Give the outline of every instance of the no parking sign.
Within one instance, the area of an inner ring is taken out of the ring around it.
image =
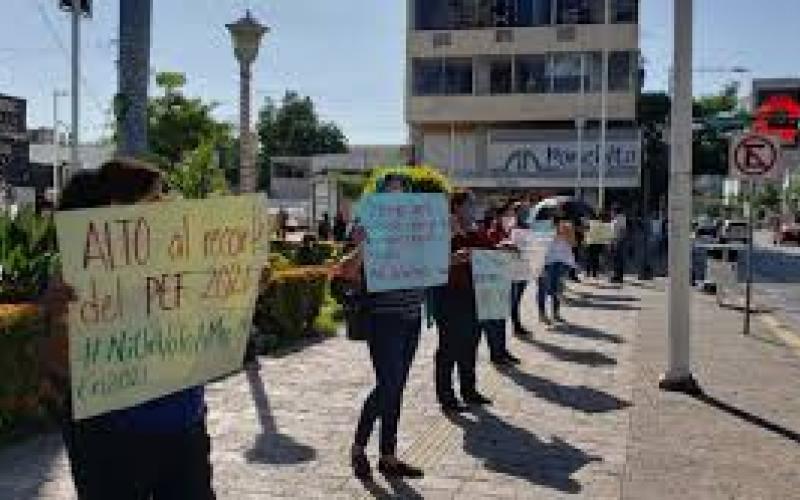
[[[752,180],[777,178],[780,170],[781,150],[780,146],[775,139],[770,136],[750,133],[738,137],[732,140],[729,157],[731,176]]]

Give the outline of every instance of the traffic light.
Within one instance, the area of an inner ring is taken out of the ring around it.
[[[87,18],[91,17],[92,13],[92,0],[59,0],[60,9],[71,12],[73,11],[73,6],[78,3],[81,13]]]

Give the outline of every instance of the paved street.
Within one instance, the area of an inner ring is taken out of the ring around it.
[[[645,283],[631,282],[621,290],[601,283],[574,286],[564,313],[570,325],[549,331],[538,328],[531,340],[511,339],[511,349],[525,361],[518,370],[499,372],[490,367],[483,344],[479,370],[481,388],[496,401],[493,406],[453,420],[443,417],[434,402],[431,371],[436,332],[426,331],[411,376],[401,423],[399,448],[403,457],[426,468],[424,480],[363,485],[351,477],[347,459],[354,423],[372,376],[364,346],[338,337],[280,357],[264,359],[262,372],[238,375],[211,387],[208,396],[216,490],[221,500],[268,498],[418,498],[585,499],[792,498],[800,488],[798,475],[800,414],[795,410],[800,388],[773,381],[800,378],[800,359],[759,325],[753,339],[734,335],[738,314],[717,308],[709,298],[697,295],[695,326],[696,363],[700,380],[716,399],[699,400],[660,392],[654,388],[665,359],[665,297],[662,281]],[[66,460],[57,437],[51,434],[0,452],[0,498],[8,500],[73,500]]]
[[[772,244],[771,235],[766,233],[760,233],[755,240],[757,248],[754,257],[755,293],[763,303],[768,305],[790,320],[800,324],[800,246],[776,246]]]

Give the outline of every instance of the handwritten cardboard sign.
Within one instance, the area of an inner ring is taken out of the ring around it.
[[[376,292],[421,288],[440,285],[447,282],[450,252],[449,212],[446,197],[442,194],[385,193],[372,195],[362,201],[359,207],[360,217],[367,233],[367,241],[365,255],[365,269],[368,292]]]
[[[55,214],[64,278],[75,290],[78,300],[69,307],[69,332],[73,409],[75,419],[82,419],[124,408],[188,388],[232,372],[241,366],[245,344],[251,326],[260,272],[268,254],[269,233],[265,200],[262,196],[252,195],[197,201],[179,201],[64,212]]]
[[[595,220],[591,220],[588,232],[586,233],[585,240],[586,244],[592,244],[605,245],[611,243],[614,239],[614,228],[612,223],[606,223]]]
[[[478,320],[490,320],[505,319],[509,314],[511,309],[510,300],[512,265],[514,258],[509,252],[497,250],[473,250],[471,262]]]
[[[540,275],[545,263],[545,258],[548,246],[554,237],[554,232],[547,231],[539,232],[527,229],[512,229],[511,242],[520,250],[520,254],[512,265],[512,273],[515,281],[526,281],[536,279]]]

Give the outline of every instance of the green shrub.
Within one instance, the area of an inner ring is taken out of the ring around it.
[[[322,265],[338,258],[342,252],[342,244],[334,242],[316,242],[312,244],[310,251],[301,251],[302,243],[278,240],[271,241],[271,252],[282,255],[292,263],[298,266],[315,266]]]
[[[278,339],[278,343],[290,342],[314,333],[314,322],[319,315],[327,294],[329,270],[327,267],[315,266],[268,272],[266,280],[262,285],[262,291],[258,299],[254,320],[258,333],[257,343],[262,350]]]
[[[271,252],[269,255],[268,267],[271,272],[284,271],[292,268],[292,263],[290,259],[279,253]]]
[[[22,211],[14,218],[0,215],[0,303],[11,303],[31,301],[40,295],[46,285],[48,279],[57,262],[56,239],[55,227],[51,219],[37,215],[33,210],[27,209]]]
[[[40,363],[38,346],[44,335],[44,330],[38,308],[30,304],[0,305],[0,366],[4,372],[0,380],[0,442],[18,433],[21,428],[34,424],[42,424],[48,420],[52,397],[52,390],[44,379]]]

